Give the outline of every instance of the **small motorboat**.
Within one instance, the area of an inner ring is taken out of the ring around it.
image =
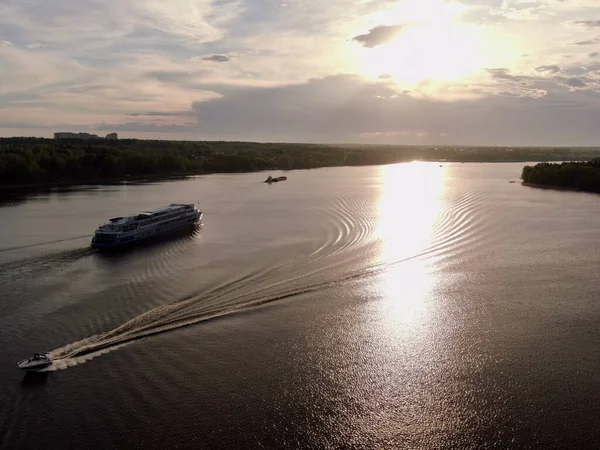
[[[28,371],[34,371],[50,366],[52,362],[47,353],[35,353],[33,356],[26,360],[23,360],[18,363],[18,367],[23,370]]]

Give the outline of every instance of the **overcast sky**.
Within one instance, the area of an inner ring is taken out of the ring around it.
[[[56,131],[87,131],[100,134],[117,131],[121,136],[166,139],[208,139],[348,143],[515,145],[600,145],[600,0],[395,0],[0,0],[0,136],[51,136]]]

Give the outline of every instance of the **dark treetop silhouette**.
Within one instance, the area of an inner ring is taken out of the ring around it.
[[[431,147],[290,144],[281,143],[166,141],[125,139],[112,141],[102,140],[58,140],[38,138],[0,138],[0,185],[63,184],[120,180],[127,178],[157,177],[218,172],[246,172],[275,169],[285,170],[337,166],[378,165],[412,160],[481,162],[586,160],[600,154],[594,149],[543,148]]]
[[[544,163],[540,163],[533,166],[524,166],[522,173],[522,178],[525,183],[532,185],[548,187],[554,187],[600,193],[600,157],[586,162],[564,162],[560,164]]]

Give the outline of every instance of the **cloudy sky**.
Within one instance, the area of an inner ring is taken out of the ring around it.
[[[54,131],[118,132],[122,137],[354,143],[513,145],[600,145],[600,0],[209,0],[0,0],[0,136],[51,136]]]

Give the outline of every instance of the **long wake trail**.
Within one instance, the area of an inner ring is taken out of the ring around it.
[[[473,213],[481,205],[474,195],[467,195],[452,200],[452,211],[447,207],[440,211],[433,226],[435,230],[426,247],[411,254],[397,255],[395,260],[382,260],[377,257],[381,243],[372,238],[374,223],[367,216],[353,222],[348,205],[341,201],[338,209],[342,217],[330,218],[330,222],[336,222],[337,232],[330,235],[328,242],[308,255],[298,256],[275,266],[240,277],[207,291],[200,292],[177,301],[159,306],[130,320],[111,330],[66,345],[48,353],[54,362],[50,370],[67,368],[147,337],[245,311],[296,296],[325,290],[339,284],[378,275],[411,260],[448,258],[460,251],[461,242],[472,238],[483,229],[482,224]]]
[[[16,250],[22,250],[20,249],[39,247],[53,244],[71,241],[92,237],[91,233],[90,234],[82,235],[66,238],[49,241],[30,244],[10,247],[0,248],[0,252],[6,252]]]
[[[112,330],[92,336],[51,351],[49,355],[55,364],[50,370],[64,369],[84,362],[133,342],[150,336],[193,325],[203,322],[242,312],[274,302],[305,294],[324,290],[344,282],[371,276],[381,273],[390,265],[377,264],[370,267],[357,270],[336,278],[299,286],[285,286],[291,281],[299,281],[312,273],[303,274],[269,292],[268,286],[249,294],[243,293],[244,300],[238,303],[226,305],[221,302],[215,303],[214,300],[225,297],[231,302],[230,295],[238,289],[223,293],[223,287],[169,304],[160,306],[140,315]],[[418,258],[420,254],[393,263],[396,264]],[[231,287],[231,282],[227,287]]]

